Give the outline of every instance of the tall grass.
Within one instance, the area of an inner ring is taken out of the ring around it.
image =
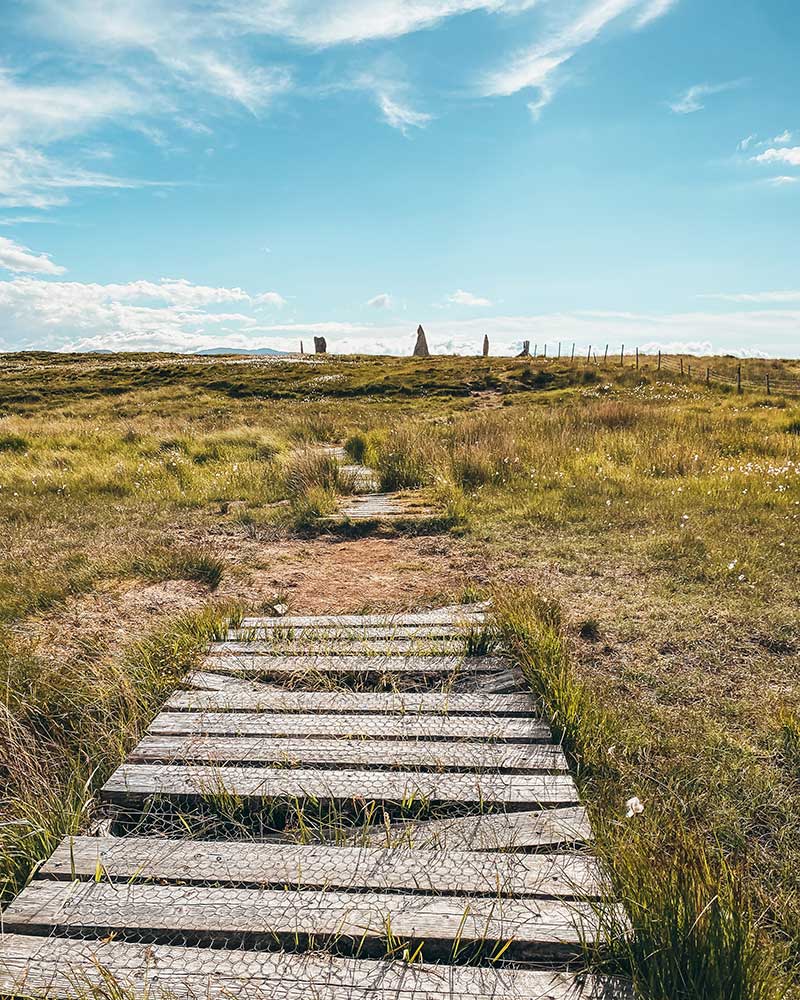
[[[608,751],[623,738],[617,717],[603,706],[577,674],[559,606],[525,589],[508,589],[495,595],[496,622],[571,760],[592,807],[597,847],[612,882],[608,902],[621,898],[627,910],[627,921],[619,921],[609,905],[598,908],[617,966],[630,976],[641,1000],[778,1000],[788,995],[776,950],[765,935],[739,869],[721,848],[691,824],[670,796],[663,806],[648,800],[647,816],[622,819],[620,807],[634,781],[647,780],[634,767],[618,765]]]
[[[236,608],[203,611],[178,618],[131,645],[120,655],[95,655],[90,649],[82,658],[56,662],[6,636],[0,644],[0,723],[4,735],[0,743],[0,786],[2,790],[3,820],[0,824],[0,900],[18,891],[35,867],[49,855],[63,836],[80,831],[95,811],[94,791],[122,760],[143,731],[155,711],[210,639],[222,637],[224,627]]]

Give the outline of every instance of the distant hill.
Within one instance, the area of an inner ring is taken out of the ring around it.
[[[217,347],[194,352],[199,355],[266,355],[279,356],[288,354],[289,352],[282,351],[269,348],[251,349],[235,349],[223,347]]]

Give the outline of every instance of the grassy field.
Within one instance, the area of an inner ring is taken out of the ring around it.
[[[334,359],[303,363],[169,357],[14,355],[0,362],[0,505],[4,550],[0,579],[0,673],[4,739],[0,744],[0,890],[12,893],[61,836],[91,819],[93,789],[119,761],[164,693],[227,613],[286,600],[299,611],[398,608],[489,592],[495,596],[498,620],[569,749],[600,832],[600,843],[639,932],[638,952],[625,955],[645,998],[769,998],[800,996],[800,399],[732,391],[655,370],[650,358],[639,368],[504,359]],[[315,515],[330,513],[342,484],[330,462],[307,448],[317,442],[346,442],[351,455],[376,467],[386,488],[424,488],[449,509],[451,529],[437,536],[335,541],[308,533]],[[797,364],[752,362],[751,377],[798,375]],[[642,801],[644,812],[626,818],[626,799]],[[342,579],[361,566],[357,590]],[[364,571],[379,561],[382,576]]]

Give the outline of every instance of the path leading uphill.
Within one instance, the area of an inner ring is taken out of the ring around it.
[[[202,665],[167,701],[146,735],[100,792],[110,815],[106,835],[68,837],[6,911],[0,947],[0,993],[38,997],[114,996],[117,987],[136,997],[236,997],[310,1000],[489,998],[547,1000],[625,996],[615,983],[578,975],[586,945],[599,937],[600,872],[588,849],[592,834],[565,759],[517,673],[489,639],[482,610],[463,607],[399,616],[338,616],[247,619],[211,648]]]

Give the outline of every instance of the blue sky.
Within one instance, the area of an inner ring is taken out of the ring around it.
[[[0,348],[195,350],[216,346],[292,348],[322,332],[334,350],[407,353],[421,321],[435,350],[476,353],[486,332],[496,353],[512,353],[521,342],[611,345],[792,356],[800,352],[800,6],[793,0],[107,0],[4,0],[0,5]]]

